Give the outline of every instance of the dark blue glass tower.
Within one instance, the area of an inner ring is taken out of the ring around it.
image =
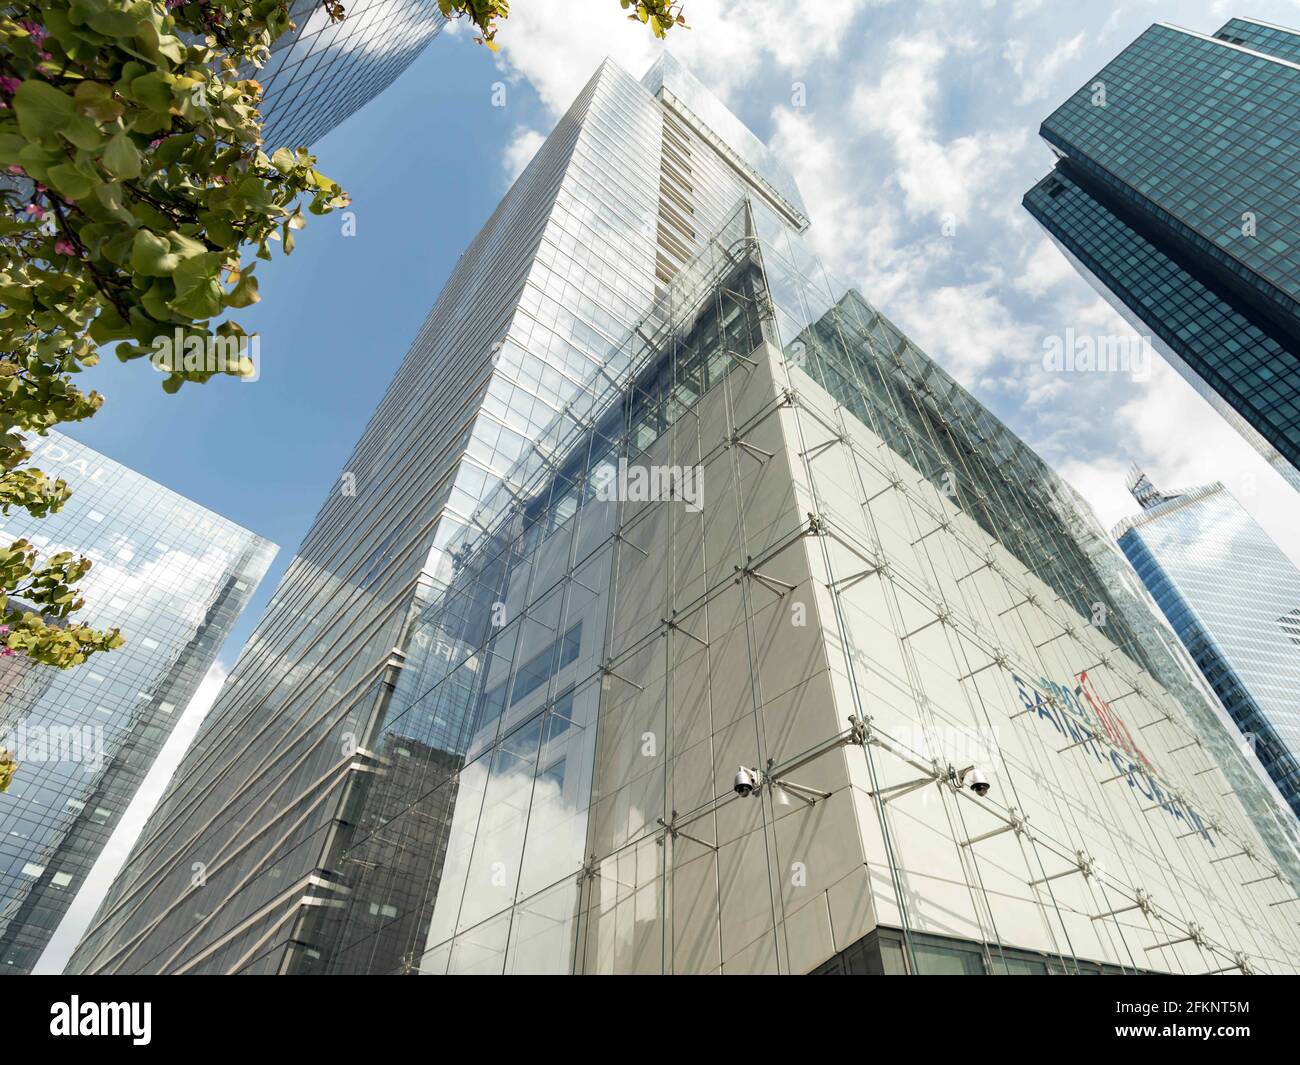
[[[1057,156],[1056,168],[1025,195],[1024,204],[1086,277],[1289,482],[1300,487],[1300,169],[1300,33],[1245,19],[1232,19],[1213,38],[1161,23],[1152,26],[1044,121],[1040,132]]]

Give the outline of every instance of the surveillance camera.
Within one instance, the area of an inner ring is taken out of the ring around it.
[[[738,796],[745,797],[751,795],[760,784],[760,776],[756,771],[742,766],[735,775],[733,783],[733,789]]]
[[[961,771],[959,779],[962,786],[967,787],[980,797],[984,797],[990,791],[990,784],[985,775],[980,769],[973,765]]]

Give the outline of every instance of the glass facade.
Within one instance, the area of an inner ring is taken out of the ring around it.
[[[717,105],[685,70],[657,63],[644,84],[608,61],[595,74],[463,255],[349,461],[337,490],[327,499],[118,887],[125,898],[107,906],[86,945],[113,934],[121,944],[144,930],[133,964],[163,966],[198,940],[209,953],[205,965],[275,970],[284,961],[304,884],[310,883],[334,834],[337,793],[380,749],[355,758],[358,742],[372,733],[402,665],[412,617],[431,593],[448,544],[472,522],[479,505],[608,358],[608,353],[748,192],[793,226],[807,225],[786,172],[758,150],[751,133],[730,146],[699,114]],[[188,891],[193,860],[205,861],[209,897],[224,900],[213,910],[173,904]],[[448,744],[410,749],[439,766]],[[242,824],[240,844],[228,846],[228,834]],[[251,927],[246,919],[264,906],[268,913]]]
[[[1140,491],[1150,483],[1143,478],[1134,482],[1144,513],[1120,524],[1114,535],[1144,583],[1286,802],[1300,816],[1300,665],[1294,621],[1300,614],[1300,572],[1221,484],[1170,494]]]
[[[0,528],[5,540],[28,538],[44,557],[65,549],[91,558],[92,567],[80,587],[88,605],[79,617],[92,626],[121,628],[126,645],[64,672],[16,657],[5,659],[0,688],[0,744],[15,754],[20,768],[0,803],[0,972],[19,973],[30,971],[219,650],[224,639],[274,557],[276,546],[65,436],[53,433],[30,440],[35,464],[71,485],[72,497],[60,512],[40,519],[11,513]]]
[[[1007,959],[1048,955],[1068,971],[1109,964],[1125,971],[1279,970],[1300,944],[1276,903],[1296,858],[1257,776],[1219,759],[1188,722],[1204,694],[1163,639],[1121,556],[1063,481],[858,294],[829,276],[801,240],[802,206],[780,170],[717,117],[685,71],[657,68],[640,84],[606,62],[530,164],[460,263],[349,465],[342,490],[327,502],[213,713],[73,959],[76,972],[350,973],[809,972],[876,929],[900,929],[906,972],[919,971],[931,935],[1007,946]],[[960,786],[960,758],[982,763],[998,789],[991,797]],[[732,790],[741,765],[764,781],[748,799]],[[637,470],[660,488],[634,491]]]
[[[435,0],[354,0],[346,4],[346,18],[333,22],[321,0],[289,0],[290,17],[295,26],[274,43],[269,61],[258,71],[249,71],[263,86],[264,139],[268,152],[280,146],[310,146],[386,89],[403,73],[446,24]]]
[[[1059,158],[1055,169],[1025,195],[1024,205],[1095,286],[1141,331],[1151,334],[1157,349],[1294,485],[1300,489],[1300,194],[1294,179],[1300,154],[1294,133],[1300,122],[1300,33],[1235,18],[1212,37],[1156,23],[1044,121],[1040,132]]]

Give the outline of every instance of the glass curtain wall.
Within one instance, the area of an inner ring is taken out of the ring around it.
[[[702,643],[678,618],[735,582],[747,562],[730,546],[705,567],[701,545],[717,534],[692,510],[612,502],[601,489],[672,429],[703,395],[745,365],[763,342],[776,346],[926,478],[915,490],[954,501],[1083,617],[1105,617],[1104,634],[1151,676],[1179,672],[1134,631],[1149,618],[1139,600],[1111,583],[1082,536],[1095,526],[1049,469],[855,293],[828,277],[794,234],[762,206],[745,202],[475,514],[463,535],[449,545],[431,604],[414,615],[387,717],[367,746],[383,755],[386,771],[356,780],[325,871],[352,889],[341,903],[311,910],[295,932],[297,971],[431,973],[673,971],[683,948],[678,920],[692,875],[674,866],[664,829],[719,798],[697,793],[688,802],[671,788],[676,745],[664,695],[669,684],[712,684],[715,698],[737,698],[736,673],[668,656],[666,632]],[[1076,858],[1077,846],[1037,834],[1026,841],[1040,870]],[[748,447],[703,425],[696,443],[681,444],[673,462],[690,467],[714,446]],[[1251,833],[1236,800],[1203,810],[1217,831]],[[684,562],[647,577],[639,563],[664,540]],[[629,760],[627,731],[665,746]],[[1026,681],[1040,701],[1069,702],[1072,692]],[[1166,710],[1161,725],[1196,741],[1183,716]],[[757,875],[778,878],[775,853],[755,856]],[[781,926],[781,900],[773,893],[766,921]],[[1126,972],[1148,966],[1125,945]],[[1082,971],[1068,940],[1057,955]],[[1096,901],[1121,905],[1115,884]],[[780,944],[780,964],[804,972]],[[907,929],[907,904],[898,890],[899,916]],[[993,927],[980,940],[997,943]]]

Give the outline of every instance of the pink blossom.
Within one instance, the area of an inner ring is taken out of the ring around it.
[[[6,657],[10,657],[14,655],[14,650],[6,646],[2,649],[0,649],[0,656]]]
[[[56,253],[69,256],[73,256],[77,255],[77,251],[74,245],[69,241],[65,239],[61,239],[55,242],[54,249]]]
[[[21,85],[20,79],[10,76],[4,76],[0,78],[0,91],[11,97]]]
[[[19,21],[19,26],[26,30],[34,43],[39,47],[42,42],[47,35],[47,31],[40,25],[28,20]]]
[[[19,175],[22,175],[24,172],[22,167],[17,165],[11,165],[7,167],[8,173]]]
[[[5,625],[0,625],[0,635],[4,635],[8,634],[10,630],[9,626]]]
[[[45,215],[45,209],[36,203],[30,203],[25,209],[25,213],[33,217],[37,220],[42,220]]]

